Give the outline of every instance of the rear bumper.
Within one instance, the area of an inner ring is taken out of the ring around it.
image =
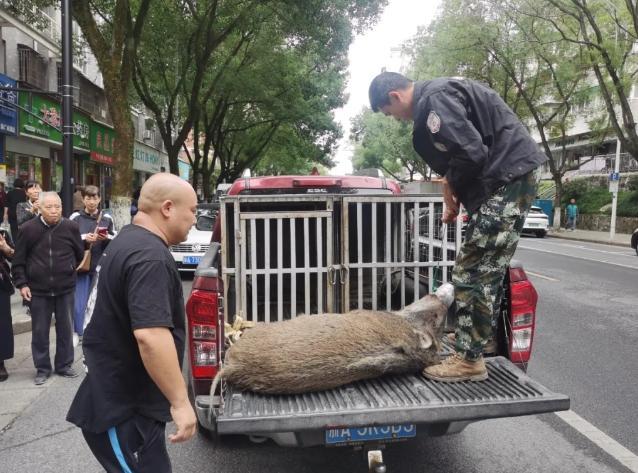
[[[211,422],[206,421],[210,404],[210,396],[197,396],[195,405],[198,417],[203,426],[222,434],[250,434],[268,436],[279,433],[322,432],[326,429],[344,426],[361,426],[412,423],[427,426],[450,433],[450,425],[459,425],[485,419],[543,413],[569,409],[570,400],[567,396],[554,393],[535,382],[505,358],[497,357],[486,360],[490,376],[487,381],[476,383],[439,383],[428,380],[419,375],[388,377],[360,382],[327,391],[286,396],[275,396],[229,390],[224,395],[224,406],[217,409]]]

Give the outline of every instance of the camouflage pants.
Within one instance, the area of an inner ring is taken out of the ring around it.
[[[540,174],[538,170],[534,170],[501,188],[494,194],[475,212],[471,215],[466,231],[465,239],[457,256],[452,276],[452,280],[455,290],[457,323],[456,332],[456,350],[470,360],[477,359],[482,353],[483,347],[495,332],[502,295],[502,284],[507,268],[514,253],[523,227],[526,215],[535,197]]]

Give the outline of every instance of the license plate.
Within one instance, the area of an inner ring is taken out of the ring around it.
[[[197,265],[201,261],[201,257],[199,256],[184,256],[183,259],[183,264],[188,264]]]
[[[416,436],[416,426],[413,424],[402,424],[398,425],[371,426],[363,427],[339,428],[325,430],[325,441],[327,445],[345,444],[378,440],[390,440],[406,438],[411,438]]]
[[[530,223],[529,225],[528,223],[528,227],[537,227],[540,225],[535,223]]]

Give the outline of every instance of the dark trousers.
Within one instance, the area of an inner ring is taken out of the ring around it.
[[[83,430],[83,435],[92,452],[107,473],[171,473],[172,469],[165,442],[165,424],[161,422],[139,415],[136,415],[103,433],[97,434]]]
[[[0,362],[14,357],[14,339],[13,335],[10,296],[8,292],[0,290]]]
[[[74,293],[72,292],[57,296],[33,296],[31,303],[32,331],[32,353],[34,364],[38,374],[50,375],[52,369],[49,351],[49,336],[52,313],[55,313],[56,349],[54,364],[56,372],[63,371],[71,367],[74,360],[74,353],[72,333],[72,324]]]

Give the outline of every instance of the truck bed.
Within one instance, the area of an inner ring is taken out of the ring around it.
[[[504,357],[494,357],[486,360],[489,376],[488,380],[482,382],[442,383],[428,380],[420,375],[389,376],[355,383],[326,391],[293,395],[265,395],[234,390],[230,386],[225,390],[223,406],[217,411],[216,425],[218,434],[262,434],[319,430],[344,426],[363,426],[410,423],[417,424],[446,424],[460,422],[469,422],[486,419],[544,413],[569,409],[570,402],[567,396],[552,392],[533,380]],[[210,396],[197,396],[196,403],[198,409],[209,408]]]

